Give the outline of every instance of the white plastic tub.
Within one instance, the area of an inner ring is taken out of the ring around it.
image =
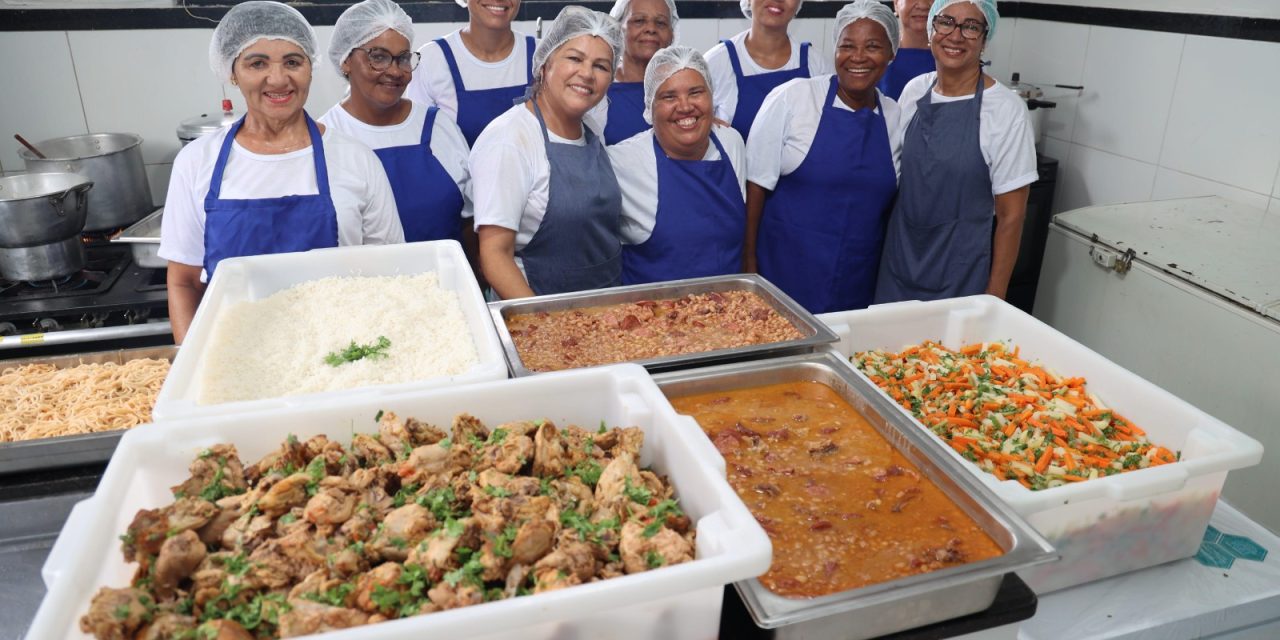
[[[506,361],[482,295],[458,242],[448,240],[394,245],[340,247],[303,252],[235,258],[222,262],[204,295],[181,349],[157,398],[152,414],[157,421],[187,416],[223,414],[311,404],[324,397],[349,397],[502,379],[507,377]],[[335,276],[393,276],[418,274],[435,271],[441,288],[456,293],[477,352],[478,363],[465,373],[396,384],[217,404],[198,404],[203,390],[201,359],[213,340],[215,327],[225,310],[236,303],[263,299],[277,292],[308,281]]]
[[[948,448],[948,454],[958,459],[1049,540],[1061,555],[1061,561],[1021,571],[1020,576],[1040,594],[1195,555],[1229,471],[1258,464],[1264,450],[1257,442],[1001,300],[989,295],[929,302],[904,302],[818,316],[842,338],[834,348],[846,358],[856,352],[872,349],[897,350],[932,338],[953,349],[968,343],[1006,341],[1021,348],[1021,358],[1037,362],[1060,375],[1086,377],[1089,391],[1145,430],[1153,442],[1183,454],[1180,462],[1034,492],[1013,480],[1001,481]]]
[[[326,402],[310,407],[283,408],[259,413],[193,418],[139,427],[124,436],[93,498],[76,507],[52,549],[42,573],[49,590],[30,628],[28,639],[84,638],[77,624],[99,586],[126,586],[136,566],[124,563],[117,538],[140,508],[160,508],[172,500],[168,487],[186,479],[188,462],[202,449],[221,442],[234,443],[246,464],[277,448],[289,432],[304,440],[321,432],[346,444],[352,431],[375,432],[375,414],[382,409],[446,426],[456,413],[470,412],[491,428],[505,421],[545,417],[559,424],[639,426],[646,432],[640,463],[670,477],[683,510],[697,523],[697,555],[695,561],[556,591],[361,627],[324,636],[333,640],[405,638],[509,638],[513,640],[548,638],[711,638],[717,635],[724,584],[763,574],[772,561],[768,537],[726,481],[715,451],[692,419],[677,415],[642,367],[630,364],[541,375],[525,379]]]

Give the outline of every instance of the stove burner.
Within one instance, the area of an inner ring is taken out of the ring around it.
[[[89,284],[93,275],[101,276],[101,273],[82,271],[81,272],[52,280],[34,281],[29,281],[21,283],[25,286],[38,291],[58,293],[66,291],[73,291],[81,289]]]
[[[82,243],[86,246],[93,246],[107,244],[115,237],[122,233],[125,227],[118,227],[112,229],[96,231],[88,231],[81,234]]]

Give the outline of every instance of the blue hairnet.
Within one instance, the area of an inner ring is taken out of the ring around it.
[[[365,0],[347,8],[336,21],[328,50],[328,57],[338,74],[342,74],[341,65],[354,49],[375,38],[388,30],[393,30],[404,36],[412,49],[414,34],[412,20],[394,0]]]
[[[892,52],[896,55],[900,40],[900,23],[890,8],[874,0],[855,0],[840,9],[835,18],[834,41],[838,45],[845,28],[860,19],[870,19],[882,26],[890,42]]]
[[[987,24],[986,42],[990,42],[994,37],[999,17],[995,0],[935,0],[928,14],[926,25],[928,38],[932,39],[934,33],[933,20],[936,15],[949,6],[963,2],[968,2],[976,6],[983,14]]]
[[[231,79],[234,60],[248,47],[261,39],[282,40],[298,45],[311,61],[313,70],[319,64],[316,33],[299,11],[282,3],[262,0],[255,0],[234,5],[224,16],[215,29],[208,49],[211,68],[219,80],[226,82]]]

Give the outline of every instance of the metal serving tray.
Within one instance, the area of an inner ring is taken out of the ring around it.
[[[161,233],[161,226],[164,209],[161,207],[124,230],[119,235],[111,240],[115,243],[130,244],[135,264],[144,268],[162,268],[167,267],[168,262],[158,256]]]
[[[998,557],[810,599],[786,598],[770,592],[756,578],[734,584],[757,626],[773,630],[774,638],[856,640],[884,635],[982,611],[992,604],[1005,574],[1055,560],[1059,557],[1050,544],[944,450],[942,444],[920,430],[867,382],[861,379],[835,354],[824,352],[655,375],[654,380],[668,397],[681,396],[795,381],[814,381],[830,386],[866,418],[871,425],[987,532],[1005,553]]]
[[[838,341],[836,334],[774,285],[755,273],[698,278],[494,302],[488,304],[513,377],[522,377],[539,373],[525,368],[507,326],[506,319],[511,316],[528,313],[549,312],[651,300],[679,298],[691,294],[734,291],[748,291],[756,294],[802,333],[802,339],[638,360],[633,361],[652,372],[689,368],[711,363],[807,352]]]
[[[87,434],[0,443],[0,475],[18,472],[62,467],[108,461],[125,429]],[[51,364],[58,368],[67,368],[85,364],[97,364],[111,362],[122,364],[131,360],[145,358],[167,359],[172,363],[179,347],[170,345],[48,357],[7,360],[0,361],[0,370],[31,364]]]

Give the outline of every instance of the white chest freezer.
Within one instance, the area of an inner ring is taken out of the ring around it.
[[[1280,485],[1280,217],[1214,196],[1085,208],[1057,215],[1050,227],[1033,315],[1048,324],[1261,442],[1267,450],[1260,465],[1230,475],[1223,496],[1257,522],[1280,531],[1280,501],[1274,489]]]

